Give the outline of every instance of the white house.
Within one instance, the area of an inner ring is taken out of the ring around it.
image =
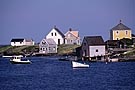
[[[36,43],[31,39],[24,39],[25,41],[24,40],[24,45],[34,45]]]
[[[44,39],[40,42],[39,47],[39,53],[46,54],[58,53],[57,52],[57,45],[53,39]]]
[[[68,32],[65,33],[65,44],[73,44],[80,45],[80,41],[79,32],[71,29],[71,27]]]
[[[65,37],[63,33],[57,28],[56,27],[55,25],[54,28],[47,34],[46,39],[50,39],[50,38],[54,40],[55,41],[57,45],[64,44],[65,42],[64,36]]]
[[[12,39],[10,43],[11,43],[11,46],[17,46],[30,45],[34,45],[34,41],[31,39],[27,39],[19,38],[21,39],[18,38],[16,39]]]
[[[95,58],[98,59],[96,58],[100,59],[104,57],[105,55],[105,44],[103,38],[100,36],[88,36],[84,37],[82,44],[82,56],[84,57],[88,57],[90,59]]]

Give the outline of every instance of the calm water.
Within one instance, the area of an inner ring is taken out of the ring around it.
[[[73,69],[71,66],[71,62],[65,61],[60,61],[59,62],[57,58],[37,57],[33,57],[29,59],[32,61],[32,64],[24,65],[10,64],[9,59],[4,58],[0,58],[0,90],[135,90],[135,62],[123,62],[104,64],[106,63],[87,63],[90,64],[90,68]]]

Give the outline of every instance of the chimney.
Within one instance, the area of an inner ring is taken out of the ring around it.
[[[72,28],[69,28],[69,31],[72,31]]]
[[[122,20],[120,19],[119,23],[121,24]]]

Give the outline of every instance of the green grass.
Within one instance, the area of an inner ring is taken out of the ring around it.
[[[4,52],[11,48],[13,46],[11,46],[7,45],[9,46],[4,46],[0,47],[0,53]]]
[[[2,53],[10,55],[11,53],[11,55],[14,54],[24,54],[34,52],[37,50],[34,50],[38,48],[38,45],[34,45],[32,46],[6,46],[0,47],[0,53]]]
[[[3,53],[7,55],[20,54],[30,54],[34,52],[38,52],[39,48],[39,46],[38,45],[34,45],[32,46],[6,46],[0,47],[0,53]],[[63,45],[58,46],[58,55],[69,54],[73,53],[75,49],[76,48],[80,46],[78,45],[67,45],[63,44]]]
[[[72,53],[75,49],[76,48],[80,46],[78,45],[68,45],[64,44],[59,46],[58,47],[58,54],[61,54],[59,55],[64,54],[68,54]]]

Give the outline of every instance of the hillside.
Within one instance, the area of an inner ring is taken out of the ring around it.
[[[58,46],[58,55],[70,54],[74,53],[75,49],[76,48],[80,46],[78,45],[68,45],[65,44]]]
[[[27,55],[28,53],[28,55],[36,52],[36,54],[39,50],[39,46],[38,45],[28,46],[12,46],[8,45],[10,46],[4,46],[0,47],[0,54],[3,55],[16,55],[20,54]],[[75,48],[79,47],[77,46],[79,45],[63,45],[65,44],[58,46],[58,53],[57,54],[59,55],[70,54],[74,52]]]
[[[0,54],[7,55],[12,55],[17,54],[15,55],[22,54],[30,54],[34,52],[37,52],[38,50],[38,45],[35,45],[31,46],[4,46],[0,47]]]

